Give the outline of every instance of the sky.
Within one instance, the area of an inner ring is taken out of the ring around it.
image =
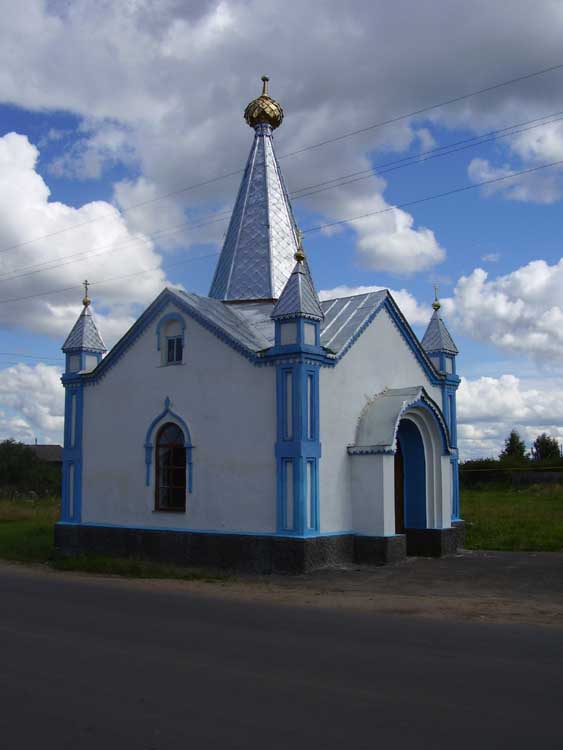
[[[0,439],[61,443],[63,423],[62,358],[60,347],[81,310],[82,279],[90,280],[94,314],[107,345],[112,346],[166,284],[207,294],[253,134],[241,117],[247,103],[260,93],[262,74],[270,76],[270,94],[284,106],[285,120],[275,134],[275,144],[317,288],[326,297],[389,287],[419,337],[430,319],[433,285],[438,283],[444,317],[460,351],[458,407],[461,458],[497,455],[512,427],[529,443],[544,431],[563,441],[563,252],[561,212],[563,193],[563,4],[554,0],[482,1],[434,0],[274,1],[33,0],[17,3],[0,0],[0,381]]]

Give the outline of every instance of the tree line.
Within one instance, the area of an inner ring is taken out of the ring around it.
[[[0,494],[4,497],[10,497],[30,494],[40,496],[59,495],[61,486],[61,466],[45,462],[38,458],[33,450],[24,444],[9,439],[0,442]]]
[[[560,443],[557,439],[544,432],[537,436],[528,450],[524,441],[516,429],[512,429],[504,442],[504,446],[497,458],[477,459],[468,460],[461,464],[461,468],[522,468],[529,467],[530,469],[550,466],[563,468],[563,456]]]

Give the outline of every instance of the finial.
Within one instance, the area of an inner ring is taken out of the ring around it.
[[[83,303],[84,307],[88,307],[91,303],[91,301],[89,297],[88,296],[88,288],[90,284],[86,279],[83,283],[84,287],[85,293],[83,300]]]
[[[434,285],[435,297],[434,301],[432,304],[432,308],[436,311],[440,310],[441,305],[438,298],[438,285],[436,284]]]
[[[297,233],[298,246],[294,256],[295,260],[299,263],[303,263],[306,257],[302,246],[302,232],[298,228]]]
[[[269,125],[272,129],[276,129],[282,122],[284,116],[283,109],[280,104],[270,97],[268,90],[269,77],[265,75],[261,77],[263,83],[263,87],[261,95],[247,105],[244,113],[244,117],[248,125],[255,128],[259,125]]]

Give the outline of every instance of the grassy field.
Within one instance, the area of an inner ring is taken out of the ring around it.
[[[493,487],[487,487],[483,489],[464,489],[461,493],[461,515],[467,523],[467,534],[466,547],[471,549],[556,551],[563,550],[563,487],[556,485],[535,485],[520,489]]]
[[[53,544],[53,527],[59,516],[59,500],[55,498],[37,500],[0,500],[0,559],[22,562],[47,563],[56,569],[89,572],[139,578],[172,578],[176,579],[217,581],[227,579],[225,575],[211,575],[207,572],[171,565],[133,559],[124,559],[100,556],[84,555],[73,557],[56,556]]]
[[[468,533],[466,545],[469,549],[563,551],[563,487],[539,485],[521,489],[487,487],[483,489],[462,490],[461,499],[462,517],[466,520]],[[59,513],[59,500],[52,498],[36,500],[0,500],[0,558],[23,562],[47,563],[58,569],[121,575],[130,577],[223,580],[224,576],[210,576],[205,572],[190,570],[177,566],[130,559],[120,559],[98,556],[61,557],[56,555],[53,546],[53,527]]]

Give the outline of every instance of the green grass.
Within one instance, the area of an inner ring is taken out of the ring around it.
[[[472,549],[483,549],[517,551],[563,551],[563,487],[556,485],[536,485],[518,489],[488,486],[482,489],[461,489],[461,515],[467,523],[467,534],[466,547]]]
[[[0,558],[25,562],[46,562],[53,553],[53,526],[59,515],[59,500],[54,498],[48,498],[37,500],[0,500]]]
[[[471,549],[550,551],[563,550],[563,487],[555,485],[538,485],[520,489],[488,486],[482,489],[463,489],[461,496],[462,517],[467,521],[467,547]],[[59,499],[50,498],[31,500],[0,500],[0,558],[23,562],[46,563],[57,569],[141,578],[164,578],[213,581],[226,580],[227,576],[167,564],[135,559],[88,555],[69,557],[56,555],[53,545],[53,527],[59,515]]]
[[[53,544],[54,524],[58,520],[60,501],[55,498],[35,500],[11,500],[0,499],[0,559],[22,562],[46,563],[55,569],[69,571],[78,571],[135,578],[150,578],[213,581],[227,581],[228,575],[167,564],[129,558],[117,558],[95,555],[82,555],[69,557],[56,554]]]

